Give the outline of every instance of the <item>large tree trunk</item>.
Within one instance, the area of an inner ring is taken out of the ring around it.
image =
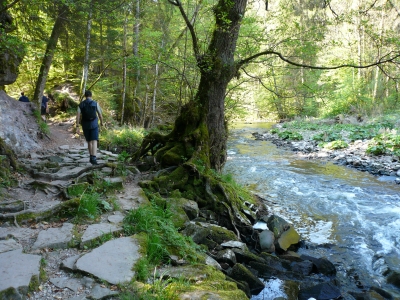
[[[230,80],[236,75],[239,64],[235,63],[234,56],[240,24],[244,14],[246,4],[246,0],[236,0],[230,1],[220,0],[214,10],[216,18],[216,26],[209,46],[205,54],[200,55],[193,28],[188,18],[182,13],[183,9],[178,1],[172,3],[179,7],[191,32],[196,56],[201,75],[197,93],[193,99],[183,106],[170,134],[164,136],[154,131],[146,136],[140,148],[136,153],[135,158],[146,155],[151,151],[160,167],[166,169],[150,181],[140,182],[141,186],[149,193],[156,193],[168,196],[174,191],[179,191],[183,197],[197,202],[199,208],[214,211],[218,216],[218,224],[236,232],[239,239],[247,240],[251,235],[253,230],[248,216],[245,212],[245,199],[238,195],[237,190],[222,180],[218,174],[209,169],[220,171],[226,160],[226,152],[227,130],[224,112],[224,103],[227,86]]]
[[[143,155],[155,147],[161,147],[156,156],[162,166],[167,166],[181,163],[182,158],[200,159],[208,166],[218,171],[221,170],[226,160],[226,152],[227,130],[224,111],[224,102],[228,83],[237,74],[237,66],[234,59],[234,55],[240,27],[240,23],[244,15],[247,2],[246,0],[237,0],[229,2],[220,0],[214,9],[216,21],[216,27],[205,55],[199,55],[195,39],[194,46],[201,75],[198,91],[194,99],[182,108],[181,114],[176,120],[173,131],[167,136],[161,138],[159,134],[150,134],[144,141],[136,157]],[[180,6],[179,1],[174,4]],[[181,13],[184,9],[180,5]]]
[[[64,24],[67,20],[68,8],[66,5],[63,5],[58,14],[54,25],[52,31],[51,35],[47,44],[45,53],[40,69],[38,78],[35,89],[33,101],[40,105],[47,79],[47,78],[57,44],[59,36],[62,33]]]
[[[227,130],[224,112],[224,103],[227,85],[237,72],[237,67],[234,60],[234,55],[240,27],[240,23],[245,13],[247,1],[243,0],[228,1],[220,0],[215,9],[216,25],[211,42],[204,57],[200,59],[199,64],[201,72],[201,78],[198,93],[195,101],[198,101],[205,113],[210,145],[209,152],[210,166],[216,170],[220,171],[226,160],[226,152]]]

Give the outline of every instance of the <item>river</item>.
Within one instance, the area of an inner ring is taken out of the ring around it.
[[[252,137],[251,132],[265,132],[273,123],[257,123],[253,124],[236,124],[231,126],[228,144],[228,159],[223,172],[233,174],[237,182],[264,198],[271,212],[282,217],[293,224],[307,246],[298,251],[318,257],[326,256],[337,267],[338,278],[342,285],[348,284],[350,289],[365,288],[372,286],[380,286],[398,297],[400,296],[400,290],[386,283],[381,269],[388,268],[399,270],[400,266],[400,186],[390,181],[354,169],[325,162],[300,159],[291,151],[279,149],[269,141],[257,141]],[[251,299],[269,299],[263,292],[258,296]],[[270,280],[269,287],[270,292],[276,282]],[[277,291],[275,296],[281,295]]]

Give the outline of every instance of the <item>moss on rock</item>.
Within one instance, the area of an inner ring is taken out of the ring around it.
[[[285,251],[292,245],[294,245],[298,244],[300,240],[300,236],[294,228],[293,226],[290,226],[290,228],[281,234],[281,235],[277,242],[279,246],[279,248]]]

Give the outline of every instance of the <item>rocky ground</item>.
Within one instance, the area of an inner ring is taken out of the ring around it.
[[[357,140],[353,142],[348,138],[348,133],[342,132],[343,141],[347,142],[348,147],[343,149],[331,150],[318,146],[318,142],[313,140],[312,137],[320,132],[308,130],[296,129],[295,131],[301,134],[304,139],[300,141],[286,140],[279,138],[278,134],[269,132],[254,133],[253,136],[259,140],[268,140],[280,147],[292,150],[300,157],[304,159],[314,159],[330,161],[336,164],[345,165],[359,170],[364,172],[368,172],[376,176],[388,176],[387,181],[391,180],[395,183],[400,184],[400,157],[392,155],[382,155],[378,156],[370,155],[365,152],[371,140]],[[275,126],[282,129],[282,123]]]

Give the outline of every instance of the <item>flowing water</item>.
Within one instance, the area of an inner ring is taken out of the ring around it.
[[[294,225],[301,237],[307,244],[316,246],[298,250],[317,257],[325,256],[334,263],[338,271],[338,277],[342,284],[357,281],[356,286],[361,287],[380,286],[399,297],[400,293],[399,289],[387,284],[381,273],[383,268],[400,269],[400,186],[394,183],[354,169],[320,161],[301,160],[291,151],[279,149],[269,141],[255,141],[250,133],[255,132],[262,133],[272,126],[271,122],[259,124],[235,124],[231,130],[231,136],[228,142],[228,158],[224,171],[232,174],[237,181],[265,199],[267,205],[271,212],[282,217]],[[267,290],[252,299],[271,299],[265,293],[274,293],[278,297],[280,292],[273,292],[276,281],[270,280]]]

